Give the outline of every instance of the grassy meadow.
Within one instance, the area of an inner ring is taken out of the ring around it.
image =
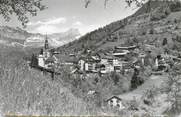
[[[89,115],[98,114],[96,109],[91,104],[85,103],[82,99],[78,98],[73,95],[68,87],[66,89],[65,85],[61,79],[61,77],[66,77],[65,73],[57,77],[53,82],[49,75],[44,75],[39,71],[29,68],[29,67],[23,57],[28,55],[26,55],[24,50],[12,47],[5,46],[1,46],[0,53],[0,112],[3,114],[12,114],[35,115]]]

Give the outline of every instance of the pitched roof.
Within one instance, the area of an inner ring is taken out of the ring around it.
[[[87,62],[95,62],[99,60],[98,58],[97,60],[97,57],[89,55],[85,56],[83,56],[79,57],[79,60],[83,60]]]
[[[114,98],[118,99],[119,100],[123,100],[117,96],[113,95],[115,96],[113,96],[110,98],[106,100],[106,102]]]
[[[78,61],[79,60],[75,57],[69,57],[64,61],[71,63],[77,63]]]
[[[109,59],[113,59],[116,58],[112,55],[107,55],[103,53],[101,54],[100,55],[101,58]]]
[[[119,49],[124,49],[125,50],[134,49],[138,47],[137,45],[132,45],[134,46],[118,46],[114,48]]]
[[[46,59],[46,62],[50,63],[48,62],[53,62],[57,60],[53,57],[50,57]]]
[[[115,56],[120,56],[128,54],[130,52],[127,50],[115,50],[113,54]]]

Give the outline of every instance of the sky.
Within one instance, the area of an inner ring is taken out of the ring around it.
[[[33,33],[51,34],[54,33],[64,32],[72,28],[74,28],[78,29],[81,34],[83,35],[98,28],[102,27],[110,23],[124,18],[134,13],[136,9],[132,7],[130,8],[125,4],[124,0],[109,0],[105,9],[104,4],[104,0],[92,0],[92,4],[89,4],[88,8],[85,8],[85,4],[84,1],[86,0],[42,0],[43,4],[47,6],[49,8],[43,11],[39,12],[38,11],[38,15],[34,17],[30,17],[30,21],[27,26],[26,30]],[[18,27],[22,28],[21,23],[14,17],[11,18],[13,19],[9,22],[5,22],[1,17],[0,20],[0,25],[7,25],[13,27]]]

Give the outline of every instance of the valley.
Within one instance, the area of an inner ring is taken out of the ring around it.
[[[137,12],[130,16],[121,20],[112,23],[89,33],[78,38],[81,35],[77,29],[71,29],[64,33],[48,35],[36,34],[29,33],[25,31],[8,27],[0,27],[0,42],[3,48],[0,51],[0,67],[1,71],[0,88],[0,109],[3,113],[14,114],[20,113],[24,115],[32,114],[45,115],[103,115],[108,116],[112,115],[117,116],[170,116],[176,117],[180,115],[181,103],[180,99],[181,97],[181,69],[181,10],[179,6],[181,3],[168,2],[160,1],[151,1],[151,3],[144,4]],[[46,69],[57,70],[60,74],[52,77],[42,70],[33,69],[37,66]]]

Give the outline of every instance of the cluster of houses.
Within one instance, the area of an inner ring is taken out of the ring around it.
[[[75,57],[71,63],[70,60],[67,60],[66,64],[68,64],[74,66],[79,66],[75,68],[79,71],[79,73],[85,72],[86,73],[99,73],[103,74],[113,72],[113,71],[118,72],[123,72],[130,69],[135,65],[137,65],[138,61],[139,61],[142,66],[144,66],[144,59],[146,56],[147,55],[143,53],[141,54],[136,52],[138,48],[138,46],[134,45],[133,46],[121,47],[123,46],[115,47],[115,49],[113,51],[108,54],[102,53],[92,53],[91,50],[87,50],[87,54],[85,55],[80,56],[78,59],[74,56]],[[74,61],[77,60],[77,62]],[[76,71],[75,69],[74,71]]]
[[[45,69],[51,69],[55,68],[59,65],[62,64],[70,67],[72,71],[72,73],[97,73],[104,74],[112,72],[126,73],[124,72],[128,71],[134,67],[138,66],[139,67],[143,67],[149,65],[153,65],[153,64],[158,68],[162,69],[168,66],[164,60],[165,58],[169,58],[162,55],[163,56],[160,55],[154,58],[154,62],[150,54],[152,52],[149,50],[145,51],[141,51],[139,47],[140,46],[135,45],[129,46],[117,46],[113,48],[115,49],[111,51],[106,53],[100,52],[95,53],[88,49],[86,53],[87,54],[81,54],[81,55],[77,57],[78,56],[74,54],[70,54],[65,60],[66,61],[60,63],[58,59],[55,55],[59,53],[56,52],[49,48],[48,40],[46,37],[44,47],[40,52],[37,57],[37,63],[38,67]]]
[[[112,72],[124,73],[136,67],[140,68],[144,68],[146,66],[151,66],[152,68],[156,68],[155,71],[160,71],[158,70],[165,72],[170,66],[172,64],[171,61],[176,60],[177,57],[169,56],[170,55],[165,56],[165,54],[158,54],[157,56],[153,57],[151,54],[153,50],[152,49],[144,50],[142,51],[137,45],[133,45],[131,46],[116,46],[113,51],[106,53],[100,53],[102,52],[94,53],[90,51],[92,50],[87,50],[87,54],[83,55],[83,53],[80,57],[76,57],[76,55],[71,55],[71,57],[73,61],[67,60],[66,64],[70,64],[68,65],[72,66],[72,73],[87,73],[85,74],[93,73],[97,73],[104,74]]]

